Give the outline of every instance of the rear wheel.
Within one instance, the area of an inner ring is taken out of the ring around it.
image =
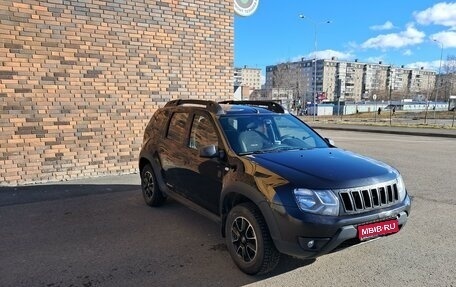
[[[141,181],[142,193],[145,201],[147,205],[152,206],[159,206],[163,204],[165,200],[165,198],[158,186],[152,167],[148,164],[142,169],[141,174]]]
[[[244,272],[251,275],[258,274],[263,274],[272,271],[277,265],[280,258],[280,254],[275,247],[273,243],[263,216],[255,205],[251,203],[243,203],[234,207],[230,211],[227,217],[226,227],[226,242],[228,250],[236,265]]]

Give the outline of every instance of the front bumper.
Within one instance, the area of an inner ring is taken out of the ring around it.
[[[296,207],[287,207],[279,205],[272,205],[272,215],[275,226],[272,230],[271,235],[274,241],[276,248],[282,253],[301,258],[314,258],[333,251],[340,248],[355,244],[360,242],[357,236],[357,226],[368,223],[382,221],[390,219],[398,219],[399,229],[405,225],[410,213],[411,202],[408,194],[402,203],[383,209],[374,210],[366,213],[341,216],[327,216],[304,213]],[[272,218],[268,218],[270,222]]]

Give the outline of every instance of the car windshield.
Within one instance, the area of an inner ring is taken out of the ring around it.
[[[260,115],[257,114],[253,115],[231,115],[221,116],[219,120],[228,141],[233,150],[239,154],[261,153],[274,152],[286,150],[301,149],[326,148],[328,145],[322,138],[300,120],[289,114],[276,114]]]

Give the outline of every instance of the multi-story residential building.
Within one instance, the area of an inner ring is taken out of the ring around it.
[[[234,86],[236,87],[240,87],[242,84],[242,70],[237,68],[235,68],[234,71]]]
[[[330,59],[303,60],[295,62],[290,62],[266,67],[266,80],[265,89],[277,88],[294,90],[294,98],[313,103],[315,97],[319,101],[334,101],[338,99],[345,101],[358,101],[370,99],[375,94],[382,99],[388,99],[391,93],[397,97],[406,97],[420,93],[426,93],[435,86],[436,72],[422,69],[407,69],[403,67],[396,67],[380,63],[363,63],[356,61],[341,61],[334,58]]]
[[[410,71],[409,81],[408,83],[409,89],[411,93],[420,93],[424,91],[428,91],[429,92],[434,89],[434,87],[436,83],[436,76],[435,72],[429,71],[422,68],[420,69],[414,69]]]
[[[386,78],[387,76],[386,85],[386,89],[387,93],[393,93],[403,95],[408,95],[410,90],[409,84],[410,72],[413,70],[401,68],[396,68],[392,66],[386,66]]]
[[[330,76],[327,81],[332,88],[332,83],[336,83],[335,85],[336,89],[331,91],[329,88],[328,99],[332,101],[337,100],[337,98],[347,101],[357,101],[361,100],[363,94],[363,74],[364,64],[360,63],[356,60],[353,62],[341,62],[334,59],[329,60],[331,61],[325,60],[325,65],[327,69],[333,71],[331,74],[324,74]],[[334,73],[334,76],[331,75]]]
[[[270,90],[274,89],[291,90],[293,91],[293,98],[298,99],[312,99],[313,89],[314,83],[312,82],[314,78],[314,68],[313,61],[303,61],[283,63],[276,65],[266,67],[266,78],[265,89]]]
[[[257,68],[249,68],[245,66],[242,68],[235,68],[234,73],[234,85],[237,86],[246,86],[251,88],[252,90],[257,89],[261,89],[261,69]]]
[[[383,92],[386,96],[386,92],[388,88],[387,84],[388,74],[388,65],[383,65],[380,61],[378,64],[374,64],[370,63],[364,65],[363,84],[363,91],[368,95],[372,95],[376,94],[380,96]]]

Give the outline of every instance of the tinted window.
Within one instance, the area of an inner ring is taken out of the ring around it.
[[[274,120],[278,130],[280,131],[279,137],[292,136],[296,138],[303,139],[309,138],[312,137],[313,132],[302,124],[302,123],[296,120],[292,117],[274,117]]]
[[[201,148],[201,147],[213,144],[218,146],[218,138],[213,124],[207,116],[203,115],[195,115],[192,124],[189,147],[197,149]]]
[[[159,111],[155,112],[153,116],[146,129],[145,135],[158,135],[163,136],[163,124],[166,120],[167,116],[163,110],[157,110]]]
[[[181,142],[185,137],[185,126],[187,121],[188,115],[187,113],[174,113],[171,118],[167,134],[167,138],[175,141],[179,141]]]
[[[241,154],[255,152],[276,152],[281,150],[323,148],[328,147],[327,143],[316,133],[298,119],[290,115],[284,114],[279,115],[276,114],[272,115],[249,115],[221,117],[219,121],[230,144],[234,151]]]

